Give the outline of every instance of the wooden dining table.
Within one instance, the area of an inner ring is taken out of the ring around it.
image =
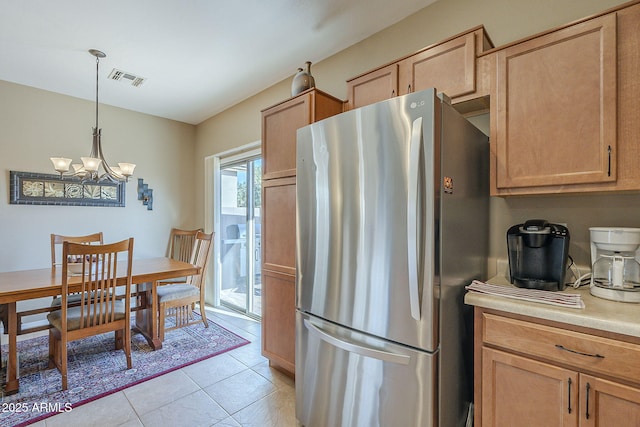
[[[9,351],[7,359],[6,380],[4,394],[9,395],[19,391],[17,340],[18,331],[16,302],[46,297],[60,296],[62,288],[61,267],[51,267],[40,269],[24,270],[8,272],[0,272],[0,304],[6,304],[8,325],[4,325],[9,338]],[[132,267],[132,283],[136,286],[135,325],[134,330],[142,334],[155,351],[162,347],[159,335],[156,290],[159,281],[178,278],[198,274],[200,268],[191,264],[165,257],[134,259]],[[122,279],[122,284],[126,284],[126,261],[118,264],[119,275]],[[80,280],[72,277],[68,282],[71,291],[75,283],[80,284]]]

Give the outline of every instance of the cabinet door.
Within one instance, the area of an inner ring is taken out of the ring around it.
[[[263,307],[262,326],[262,351],[264,356],[291,373],[295,373],[295,276],[263,270],[263,286],[262,303]]]
[[[305,93],[262,112],[262,145],[263,167],[263,180],[295,175],[296,161],[296,133],[298,129],[310,123],[312,113],[310,93]]]
[[[348,108],[353,109],[391,98],[398,95],[398,65],[395,63],[355,78],[347,82],[348,99]]]
[[[511,354],[487,348],[482,348],[482,427],[490,427],[513,426],[513,425],[534,427],[577,426],[577,386],[578,376],[576,372]]]
[[[399,91],[401,95],[434,87],[440,92],[444,92],[448,97],[453,98],[475,92],[476,73],[475,68],[475,33],[470,33],[423,51],[399,62]]]
[[[640,426],[640,389],[595,377],[580,374],[580,408],[579,415],[581,427],[604,427],[608,426],[625,427],[635,427]]]
[[[495,168],[497,193],[502,189],[589,183],[615,182],[616,178],[616,98],[616,15],[610,14],[562,29],[518,44],[497,52],[497,86],[492,96],[492,109],[497,116],[492,126],[492,141],[495,145]]]
[[[263,180],[295,176],[296,172],[296,150],[297,130],[311,123],[334,115],[342,112],[343,105],[342,101],[317,89],[312,89],[262,111],[262,146],[263,168]]]
[[[295,372],[295,244],[296,235],[295,222],[295,199],[296,193],[295,178],[283,178],[263,181],[263,218],[262,241],[263,255],[262,273],[263,277],[262,308],[262,350],[264,356],[291,373]]]
[[[280,179],[262,181],[263,191],[262,204],[263,208],[262,245],[263,270],[276,271],[295,276],[296,222],[295,214],[296,198],[295,178],[285,178]]]

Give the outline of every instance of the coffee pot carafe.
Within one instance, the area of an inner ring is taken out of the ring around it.
[[[629,302],[640,302],[640,229],[634,228],[619,228],[593,227],[589,231],[591,236],[592,276],[590,287],[591,294],[595,296],[616,301]]]

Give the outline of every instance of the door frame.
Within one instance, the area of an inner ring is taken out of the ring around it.
[[[245,158],[261,155],[261,141],[259,140],[228,150],[205,157],[204,174],[204,202],[205,218],[204,222],[205,230],[213,230],[215,234],[212,256],[212,262],[209,263],[209,271],[206,272],[207,276],[205,296],[205,302],[214,307],[220,306],[219,284],[222,278],[222,270],[220,260],[220,251],[222,238],[222,234],[220,228],[220,212],[215,208],[221,205],[220,178],[221,163],[233,162]]]

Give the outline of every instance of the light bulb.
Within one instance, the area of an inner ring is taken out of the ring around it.
[[[120,172],[122,176],[128,177],[132,175],[136,165],[132,163],[118,163],[119,168],[121,172]]]
[[[85,170],[92,173],[97,171],[101,163],[101,159],[89,157],[81,157],[84,167]]]
[[[51,157],[50,159],[52,162],[55,170],[61,173],[67,172],[71,163],[72,159],[65,158],[59,157]]]

